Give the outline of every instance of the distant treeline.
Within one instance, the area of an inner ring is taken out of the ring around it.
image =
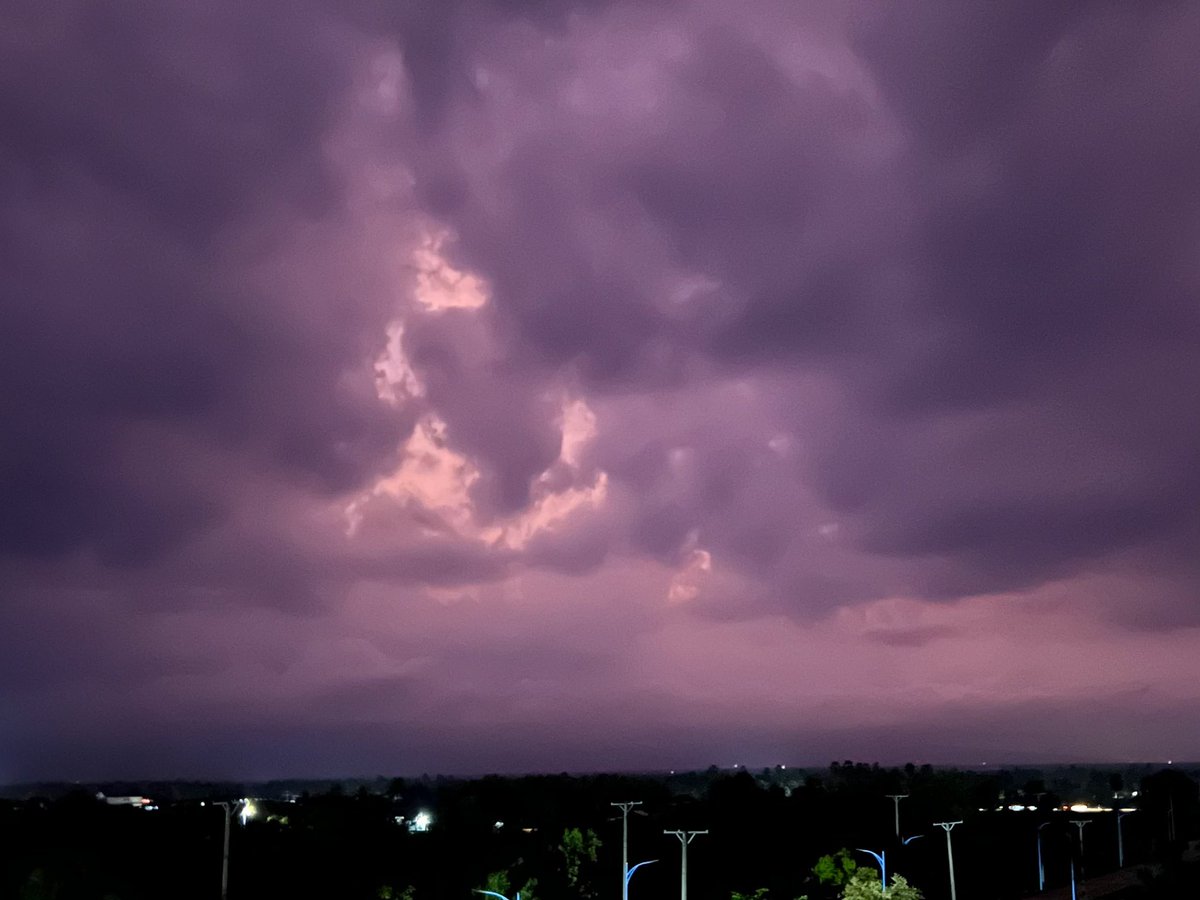
[[[983,900],[1024,897],[1038,888],[1038,844],[1047,889],[1066,883],[1073,858],[1082,877],[1095,877],[1124,863],[1172,869],[1200,830],[1197,765],[1061,766],[962,769],[912,765],[891,768],[845,760],[823,768],[718,769],[662,774],[383,778],[234,784],[175,782],[14,786],[0,805],[0,897],[114,900],[219,898],[225,809],[214,803],[230,802],[229,898],[326,897],[342,900],[466,900],[478,888],[534,900],[620,897],[622,813],[613,802],[641,801],[628,815],[630,865],[652,859],[630,881],[631,898],[673,896],[679,889],[680,842],[664,830],[708,830],[689,846],[689,895],[695,900],[728,900],[736,894],[779,900],[834,898],[838,890],[813,871],[819,860],[846,849],[860,865],[878,865],[858,847],[886,855],[889,872],[901,873],[931,900],[948,897],[946,834],[933,823],[962,820],[952,834],[959,897]],[[151,803],[113,805],[108,799],[143,796]],[[1088,821],[1081,859],[1075,821]],[[254,797],[248,810],[236,802]]]

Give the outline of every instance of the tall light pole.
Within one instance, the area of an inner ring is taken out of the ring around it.
[[[957,824],[962,824],[962,820],[956,821],[934,823],[935,827],[942,827],[946,834],[948,867],[949,873],[950,895],[951,900],[956,900],[956,889],[951,839],[951,831]]]
[[[858,852],[862,852],[870,854],[880,863],[881,869],[881,889],[885,894],[887,889],[886,866],[886,850],[879,853],[867,849],[857,848]]]
[[[610,805],[620,808],[622,812],[622,900],[628,900],[628,882],[631,874],[628,863],[628,815],[631,809],[642,805],[642,801],[626,801],[622,802],[611,802]]]
[[[1043,822],[1037,827],[1036,832],[1038,875],[1038,888],[1039,892],[1044,891],[1045,887],[1045,881],[1041,834],[1041,830],[1051,822]]]
[[[1118,868],[1124,868],[1123,835],[1121,820],[1131,813],[1125,812],[1118,812],[1116,821],[1117,825],[1118,849]]]
[[[213,804],[223,808],[224,814],[223,848],[221,882],[221,900],[227,900],[228,869],[230,836],[231,810],[229,802],[225,801],[220,801]]]
[[[896,795],[886,795],[893,800],[895,809],[895,834],[897,839],[900,839],[901,835],[899,813],[899,801],[906,798],[910,795],[902,794],[898,794]]]
[[[674,831],[664,830],[664,834],[668,834],[676,836],[679,840],[681,845],[681,900],[687,900],[687,847],[696,835],[709,834],[707,830],[690,831],[676,830]]]

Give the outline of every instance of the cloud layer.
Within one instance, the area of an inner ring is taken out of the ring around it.
[[[1200,95],[1191,64],[1200,18],[1193,4],[848,4],[820,11],[780,0],[625,2],[262,3],[15,5],[0,27],[0,166],[7,199],[0,214],[0,597],[0,778],[674,766],[845,758],[1188,757],[1200,744],[1172,724],[1196,709],[1200,516],[1200,265]]]

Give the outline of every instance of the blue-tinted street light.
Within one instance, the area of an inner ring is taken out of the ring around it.
[[[887,889],[886,868],[886,849],[880,853],[861,848],[857,848],[859,852],[867,853],[873,856],[879,863],[881,867],[881,883],[882,889],[885,893]]]
[[[1118,868],[1124,868],[1123,835],[1121,821],[1124,817],[1130,814],[1129,812],[1118,812],[1117,817],[1118,854]]]
[[[631,867],[629,869],[624,878],[624,896],[628,897],[628,888],[629,882],[635,871],[642,866],[657,862],[659,860],[649,860],[638,863]]]
[[[1043,822],[1037,828],[1036,833],[1038,872],[1039,892],[1044,891],[1044,884],[1045,880],[1042,850],[1041,830],[1051,822]]]

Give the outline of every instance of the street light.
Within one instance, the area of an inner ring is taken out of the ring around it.
[[[1124,817],[1130,814],[1129,812],[1118,812],[1116,821],[1117,825],[1118,849],[1118,868],[1124,868],[1123,835],[1123,831],[1121,821]]]
[[[622,900],[628,900],[628,884],[631,873],[628,863],[628,812],[635,807],[642,805],[642,801],[626,801],[624,802],[611,802],[610,805],[620,808],[622,812],[623,837],[622,846]]]
[[[957,824],[962,824],[962,820],[956,820],[958,821],[934,823],[935,827],[942,827],[946,833],[948,866],[949,874],[950,894],[951,900],[956,900],[956,890],[951,839],[951,831]]]
[[[886,866],[886,850],[879,853],[871,850],[861,848],[857,848],[858,852],[868,853],[874,857],[880,864],[881,868],[881,889],[885,894],[887,889]]]
[[[664,830],[664,834],[668,834],[676,836],[679,840],[681,845],[681,900],[687,900],[687,847],[696,835],[708,834],[708,830],[690,831],[676,830],[674,831]]]
[[[623,888],[624,896],[627,896],[628,892],[628,884],[634,873],[640,867],[657,862],[659,860],[648,860],[639,863],[629,868],[628,873],[625,875]]]
[[[1045,882],[1044,867],[1042,849],[1041,830],[1051,822],[1043,822],[1037,827],[1036,832],[1038,874],[1039,892],[1044,891]]]
[[[510,900],[501,893],[480,889],[474,889],[474,892],[497,898],[500,900]],[[514,900],[520,900],[520,895],[518,891],[514,896]]]

